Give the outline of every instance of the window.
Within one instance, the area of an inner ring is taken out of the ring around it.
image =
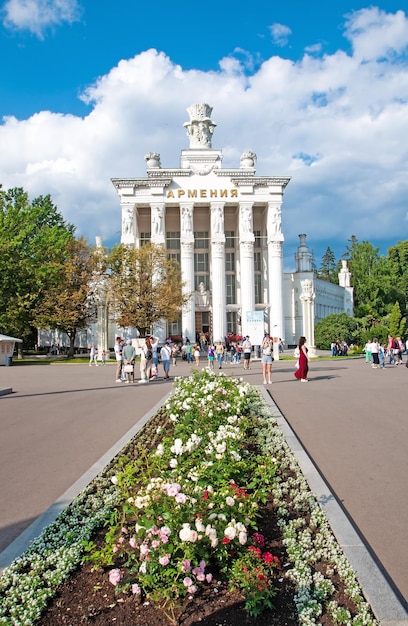
[[[225,255],[225,268],[226,272],[232,271],[233,273],[235,270],[235,253],[233,252],[226,252]]]
[[[150,243],[151,239],[151,233],[149,232],[141,232],[140,235],[140,247],[147,244],[148,243]]]
[[[262,256],[260,252],[255,252],[254,255],[254,266],[255,272],[262,272]]]
[[[196,231],[198,232],[194,232],[194,248],[197,249],[203,249],[207,250],[209,246],[209,240],[208,231]]]
[[[226,277],[226,302],[227,304],[231,304],[236,303],[236,287],[235,274],[227,274]]]
[[[262,246],[261,230],[257,230],[255,232],[254,230],[255,242],[254,244],[255,248],[261,248]]]
[[[178,231],[170,231],[166,233],[166,246],[168,250],[172,249],[174,250],[175,249],[180,250],[180,232]]]
[[[194,256],[194,266],[195,272],[208,272],[209,270],[208,253],[195,253]]]
[[[236,334],[238,329],[237,324],[237,313],[235,312],[227,312],[227,333]]]
[[[225,245],[226,248],[235,248],[236,243],[235,240],[235,231],[225,231],[225,236],[226,240]]]
[[[258,304],[263,302],[262,283],[262,278],[261,274],[255,274],[254,278],[255,286],[255,303]]]
[[[180,253],[175,252],[171,253],[172,252],[168,253],[168,257],[170,260],[174,260],[177,261],[178,264],[180,264],[181,258]]]

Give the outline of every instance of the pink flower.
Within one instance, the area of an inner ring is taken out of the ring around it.
[[[150,550],[146,544],[142,544],[140,547],[140,554],[143,556],[145,556],[149,554]]]
[[[135,537],[133,535],[129,541],[129,543],[132,548],[136,548],[137,546],[137,541]]]
[[[114,569],[109,572],[109,581],[112,585],[116,586],[120,581],[123,577],[123,574],[120,569]]]
[[[186,502],[187,498],[187,496],[186,495],[182,493],[177,493],[175,497],[175,501],[180,504],[184,504]]]
[[[183,564],[182,569],[183,572],[187,572],[191,570],[191,564],[190,560],[186,559]]]
[[[131,591],[133,595],[140,595],[141,593],[141,589],[139,585],[137,584],[132,584],[131,587]]]
[[[180,485],[176,483],[173,483],[167,486],[167,495],[170,496],[176,496],[176,494],[178,494],[181,488],[181,486]]]
[[[157,548],[160,544],[161,543],[157,540],[153,540],[151,544],[152,548]]]
[[[170,562],[170,554],[166,554],[165,556],[161,557],[159,557],[159,561],[160,565],[165,566]]]
[[[192,594],[193,594],[197,591],[197,587],[193,585],[192,585],[188,587],[188,592]]]
[[[184,586],[189,587],[191,586],[193,582],[191,578],[189,577],[185,577],[183,581]]]
[[[261,533],[257,532],[255,532],[253,536],[253,539],[256,545],[263,547],[265,545],[265,541],[264,537]]]
[[[208,573],[205,578],[206,578],[207,583],[211,583],[213,576],[211,573]]]
[[[205,576],[203,571],[201,570],[200,569],[196,576],[197,580],[201,582],[203,582],[205,580]]]

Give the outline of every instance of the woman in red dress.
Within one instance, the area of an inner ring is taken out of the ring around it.
[[[306,338],[302,336],[299,339],[298,346],[299,352],[298,367],[294,374],[295,377],[302,382],[308,382],[307,376],[308,372],[308,361],[309,363],[308,351],[306,345]]]

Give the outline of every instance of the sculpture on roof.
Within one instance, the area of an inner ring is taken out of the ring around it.
[[[190,144],[190,149],[207,149],[212,147],[211,139],[216,126],[211,119],[212,108],[207,104],[194,104],[187,109],[191,120],[183,124],[186,129]]]

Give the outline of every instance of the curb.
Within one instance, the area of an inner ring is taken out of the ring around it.
[[[363,593],[375,616],[382,626],[408,626],[408,613],[397,596],[334,496],[329,487],[320,474],[282,413],[280,411],[269,392],[261,386],[260,391],[263,398],[271,408],[271,412],[283,434],[288,445],[294,455],[307,482],[317,501],[325,514],[334,535],[350,564],[355,574]]]

